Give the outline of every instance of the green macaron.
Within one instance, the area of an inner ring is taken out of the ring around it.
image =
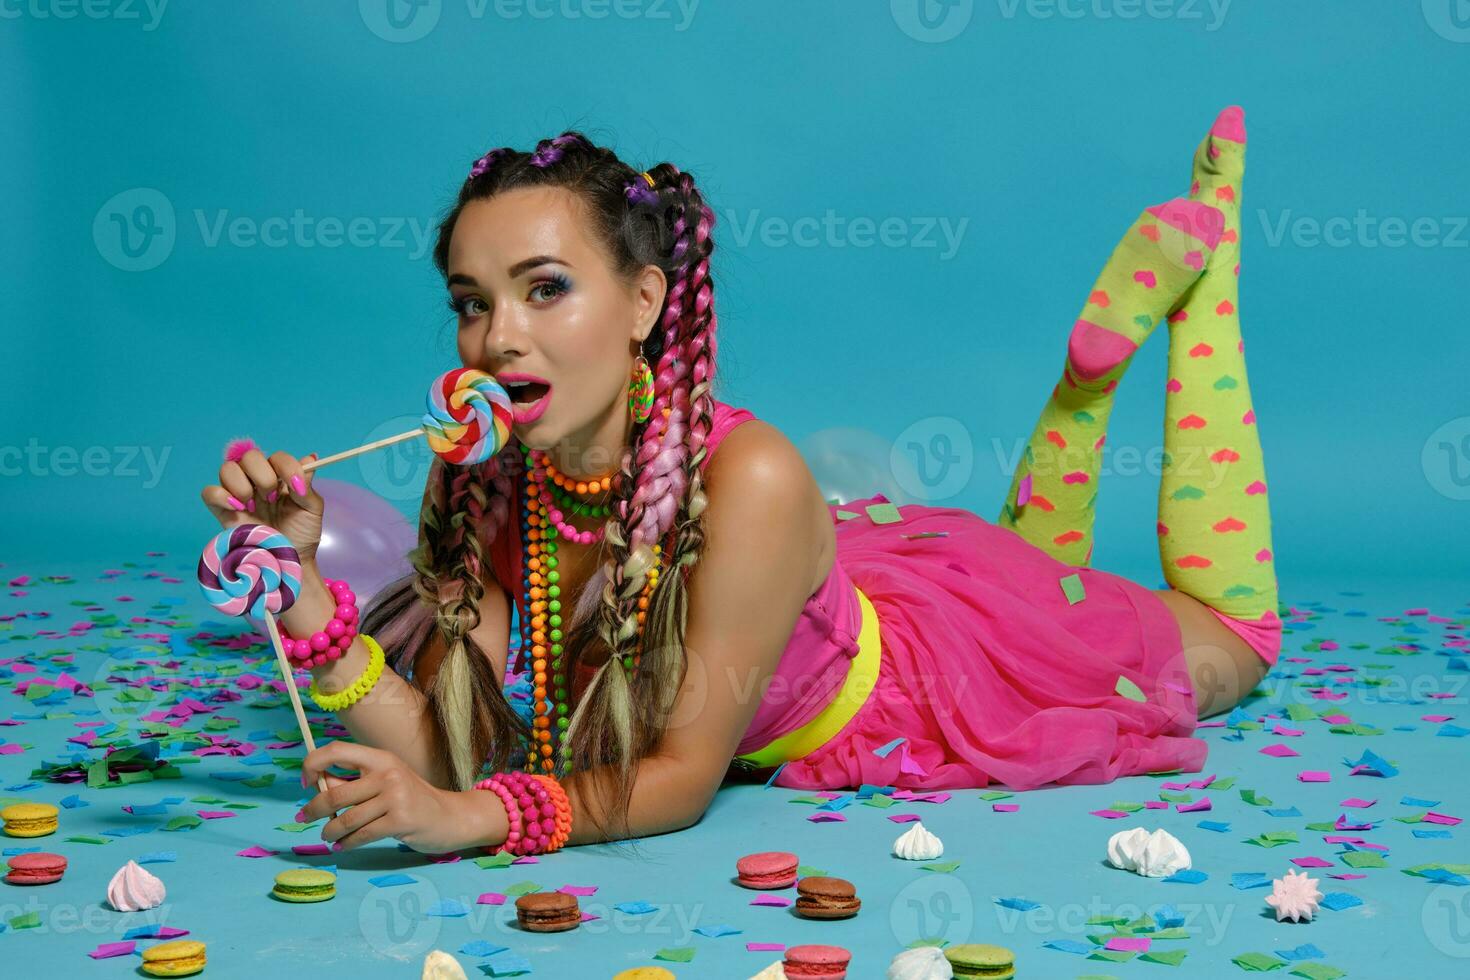
[[[300,903],[327,901],[335,896],[335,874],[324,870],[309,868],[298,868],[280,872],[275,878],[275,884],[271,894],[275,897],[284,901]]]
[[[1014,977],[1014,954],[1007,948],[988,944],[963,944],[945,948],[944,953],[950,964],[955,978],[988,978],[995,980]]]

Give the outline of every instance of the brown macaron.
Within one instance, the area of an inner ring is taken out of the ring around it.
[[[533,892],[518,897],[515,902],[519,927],[528,931],[539,932],[563,931],[575,928],[581,924],[581,913],[576,896],[560,892]]]
[[[828,919],[845,918],[855,915],[861,907],[861,900],[855,896],[854,884],[844,879],[826,876],[810,876],[797,881],[798,898],[795,904],[795,912],[804,917],[816,919]]]

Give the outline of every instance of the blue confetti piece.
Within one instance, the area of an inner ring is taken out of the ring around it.
[[[1164,929],[1178,927],[1182,927],[1184,923],[1184,916],[1171,904],[1165,904],[1154,912],[1153,916],[1159,928]]]
[[[891,752],[901,744],[906,741],[906,737],[899,737],[871,751],[874,755],[880,758],[885,758]]]
[[[837,811],[843,809],[852,803],[854,798],[853,794],[845,794],[817,806],[816,810]]]
[[[1414,837],[1424,839],[1449,839],[1453,836],[1450,831],[1441,829],[1414,829],[1412,833]]]
[[[1438,883],[1459,886],[1470,884],[1470,879],[1444,869],[1429,869],[1420,873],[1424,878]]]
[[[1362,899],[1346,892],[1328,892],[1321,900],[1320,905],[1335,911],[1340,911],[1363,905]]]
[[[1185,869],[1162,879],[1163,882],[1168,883],[1198,884],[1208,880],[1208,875],[1204,872],[1194,869]]]
[[[1470,730],[1462,727],[1446,723],[1436,732],[1436,736],[1453,737],[1459,738],[1470,734]]]
[[[657,906],[645,901],[633,901],[614,904],[614,908],[627,914],[633,915],[644,914],[655,910]]]
[[[1025,912],[1041,907],[1040,903],[1017,897],[1013,898],[999,898],[995,900],[997,904],[1003,907]]]
[[[1225,833],[1230,831],[1230,825],[1228,822],[1220,821],[1202,820],[1196,825],[1200,828],[1219,833]]]
[[[1371,750],[1365,749],[1357,762],[1353,762],[1345,759],[1344,762],[1351,767],[1367,766],[1367,771],[1359,775],[1371,775],[1389,778],[1398,775],[1398,769]]]
[[[121,828],[110,829],[103,831],[104,835],[121,838],[134,836],[151,832],[153,827],[125,827]]]
[[[1231,886],[1239,890],[1246,890],[1258,887],[1268,887],[1271,883],[1271,879],[1264,873],[1252,872],[1254,873],[1234,873],[1231,877]]]
[[[34,782],[25,782],[4,787],[6,791],[15,792],[23,792],[40,787],[40,783]]]
[[[131,813],[135,816],[167,815],[168,811],[167,807],[161,803],[153,803],[149,804],[132,804]]]
[[[185,798],[181,796],[170,796],[162,799],[161,802],[167,805],[177,805],[184,802]]]
[[[60,800],[59,802],[62,807],[68,809],[74,809],[92,805],[87,801],[83,800],[75,793]]]
[[[3,856],[7,857],[27,853],[33,853],[42,850],[38,845],[31,847],[13,847],[4,849]]]
[[[1313,944],[1307,943],[1290,950],[1276,950],[1275,955],[1282,959],[1291,961],[1305,959],[1316,959],[1325,958],[1326,954]]]
[[[763,788],[769,788],[784,769],[788,763],[784,762],[775,769],[766,781]]]
[[[695,932],[701,935],[711,938],[717,938],[722,936],[741,933],[743,930],[734,927],[726,924],[721,924],[705,927],[699,927],[693,930]]]
[[[376,887],[389,887],[414,883],[416,879],[408,875],[397,873],[376,876],[368,879],[368,883]]]
[[[479,957],[489,957],[509,949],[509,947],[497,945],[486,940],[473,940],[464,944],[459,948],[458,952],[465,955]]]
[[[226,772],[213,772],[209,774],[211,778],[220,780],[233,782],[253,778],[252,773],[244,772],[228,771]]]
[[[1043,944],[1044,948],[1048,948],[1064,952],[1083,955],[1090,954],[1097,946],[1072,940],[1062,939],[1048,941]]]
[[[1303,814],[1297,807],[1293,806],[1289,808],[1266,808],[1265,812],[1273,817],[1299,817]]]
[[[177,862],[177,853],[173,851],[160,851],[158,852],[150,852],[142,855],[135,860],[139,864]]]
[[[154,938],[158,938],[162,929],[164,928],[163,923],[139,926],[129,930],[122,936],[123,940]],[[141,949],[137,952],[141,953]]]
[[[1405,795],[1400,801],[1400,805],[1417,808],[1432,808],[1438,805],[1440,801],[1434,801]]]
[[[425,916],[442,917],[462,917],[467,915],[468,909],[464,904],[454,899],[445,899],[431,905],[425,912]]]
[[[495,977],[510,976],[531,972],[531,963],[523,956],[508,951],[495,956],[481,967],[491,976]]]

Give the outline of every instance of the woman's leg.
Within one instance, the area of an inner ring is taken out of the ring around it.
[[[1164,466],[1160,487],[1157,531],[1165,581],[1183,597],[1166,599],[1179,618],[1201,717],[1231,708],[1253,688],[1279,654],[1281,629],[1263,458],[1249,391],[1239,320],[1240,203],[1246,140],[1243,111],[1234,106],[1223,111],[1195,154],[1192,200],[1218,208],[1224,214],[1225,230],[1203,276],[1189,289],[1178,311],[1168,318],[1170,339],[1164,437]]]
[[[1146,209],[1128,230],[1100,274],[1071,333],[1062,375],[1044,406],[1013,479],[997,521],[1062,562],[1082,566],[1089,564],[1101,452],[1116,387],[1138,348],[1199,277],[1220,237],[1220,212],[1196,201],[1180,198]]]

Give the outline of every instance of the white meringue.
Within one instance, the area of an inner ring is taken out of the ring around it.
[[[109,905],[119,912],[133,912],[155,908],[163,903],[166,893],[165,887],[160,879],[130,859],[126,864],[115,873],[108,885],[106,895]]]
[[[1185,846],[1176,838],[1161,828],[1150,833],[1142,827],[1114,834],[1108,841],[1108,862],[1115,867],[1149,877],[1166,877],[1191,867],[1191,858]]]
[[[908,860],[932,860],[941,856],[943,852],[942,840],[924,828],[921,821],[915,821],[910,829],[896,839],[893,846],[893,855]]]
[[[446,952],[437,949],[429,952],[425,960],[421,980],[467,980],[464,970],[455,958]]]
[[[788,980],[782,965],[783,960],[776,960],[758,973],[752,976],[749,980]]]
[[[935,946],[918,946],[901,952],[894,956],[887,969],[886,980],[951,980],[954,975],[952,966],[940,948]]]

